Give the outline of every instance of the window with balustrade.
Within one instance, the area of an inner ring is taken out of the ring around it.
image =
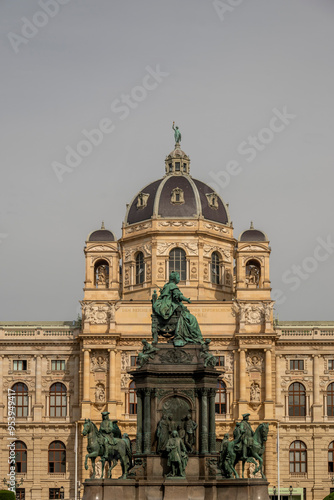
[[[49,445],[48,454],[48,472],[53,474],[60,473],[66,473],[66,446],[60,441],[54,441]]]
[[[303,474],[307,472],[307,451],[306,444],[301,441],[297,440],[292,442],[290,446],[289,453],[289,467],[290,473],[299,474]]]
[[[305,416],[306,414],[306,391],[304,385],[298,382],[294,382],[296,383],[291,384],[289,388],[288,395],[288,409],[290,417]]]
[[[20,382],[18,382],[12,386],[12,391],[14,391],[15,399],[15,403],[16,417],[26,417],[28,416],[29,404],[29,399],[28,388],[24,383]]]
[[[50,397],[49,408],[49,413],[50,417],[66,417],[67,413],[67,390],[65,385],[59,382],[53,384],[50,388],[49,399]]]

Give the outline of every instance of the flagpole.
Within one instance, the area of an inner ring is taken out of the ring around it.
[[[280,451],[279,440],[279,420],[277,423],[277,470],[278,488],[278,500],[280,500],[280,456],[279,449]]]

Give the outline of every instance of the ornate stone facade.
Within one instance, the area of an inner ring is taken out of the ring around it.
[[[49,488],[65,487],[65,499],[74,500],[75,434],[77,427],[79,440],[78,480],[82,481],[90,475],[83,465],[86,443],[81,433],[85,417],[99,422],[101,411],[110,411],[110,419],[117,419],[120,428],[134,441],[136,437],[135,406],[130,407],[131,381],[130,369],[134,369],[138,352],[142,349],[141,339],[151,340],[151,298],[154,290],[163,286],[179,261],[184,274],[179,286],[186,297],[190,297],[189,311],[197,317],[203,336],[211,339],[210,350],[220,361],[221,398],[216,420],[217,438],[221,440],[225,432],[230,432],[243,413],[249,413],[253,427],[262,421],[270,422],[270,430],[265,458],[265,471],[271,486],[277,485],[277,456],[276,445],[278,422],[280,427],[281,487],[307,488],[307,500],[321,500],[329,492],[332,474],[328,472],[328,449],[334,437],[334,412],[328,396],[334,377],[334,323],[274,323],[269,270],[270,246],[265,234],[251,227],[235,239],[227,208],[213,189],[189,177],[190,160],[187,156],[171,154],[166,161],[166,175],[157,187],[147,187],[129,205],[119,241],[103,227],[88,236],[85,248],[86,267],[82,305],[82,324],[52,323],[0,323],[0,413],[2,450],[0,464],[0,478],[8,474],[7,451],[7,390],[17,384],[24,384],[27,390],[22,417],[17,417],[17,438],[27,446],[27,472],[22,474],[27,500],[49,500]],[[66,471],[56,474],[48,471],[48,448],[55,439],[66,445]],[[295,440],[303,441],[307,451],[307,472],[290,472],[288,451]],[[51,386],[60,383],[67,396],[60,416],[54,416]],[[289,397],[294,386],[303,394],[300,415],[295,415]],[[188,362],[187,353],[170,349],[161,362]],[[170,203],[171,192],[176,188],[184,190],[184,203]],[[184,157],[185,171],[177,170],[179,159]],[[250,271],[253,265],[258,271],[254,280]],[[195,196],[189,201],[188,196],[192,189]],[[170,253],[178,249],[177,257]]]

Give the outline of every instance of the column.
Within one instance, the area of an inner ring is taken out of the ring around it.
[[[148,453],[147,454],[151,453],[151,389],[147,388],[145,389],[144,390],[144,453]]]
[[[83,380],[84,384],[83,397],[83,401],[87,402],[90,401],[90,349],[84,349],[84,373]]]
[[[246,401],[246,350],[241,349],[240,351],[239,349],[239,401]]]
[[[36,376],[35,383],[35,403],[37,404],[41,404],[41,391],[42,387],[41,382],[42,375],[41,370],[41,355],[37,355],[35,358],[35,378]]]
[[[276,405],[281,403],[282,397],[281,399],[282,394],[282,391],[280,385],[280,357],[278,354],[276,357],[276,377],[275,381],[276,389]]]
[[[265,401],[272,401],[272,372],[271,361],[272,359],[271,354],[271,350],[267,349],[268,350],[265,350],[265,386]]]
[[[143,429],[143,416],[142,393],[143,391],[139,388],[136,392],[137,398],[137,425],[136,446],[136,451],[137,455],[142,453]]]
[[[201,424],[200,445],[200,453],[208,453],[208,389],[204,388],[200,390],[201,392]]]
[[[72,402],[77,405],[79,404],[79,360],[79,356],[75,356],[74,359],[74,388],[75,400]]]
[[[115,382],[116,375],[115,371],[116,367],[116,362],[115,364],[116,358],[116,354],[114,349],[109,349],[109,401],[112,401],[116,399],[115,394],[115,386],[116,380]]]
[[[288,418],[289,416],[289,397],[287,394],[285,397],[285,417]]]
[[[312,415],[314,421],[318,421],[322,419],[321,410],[320,387],[320,370],[319,366],[320,362],[320,356],[314,354],[313,361],[313,400]]]
[[[216,390],[212,388],[213,389],[209,389],[209,452],[212,453],[216,453],[216,438],[215,417],[215,400]]]
[[[69,392],[67,392],[66,401],[67,405],[66,412],[66,416],[69,420],[70,414],[70,397]]]
[[[3,388],[3,361],[4,355],[0,355],[0,388]],[[2,417],[3,419],[5,405],[4,402],[7,401],[6,397],[2,400],[0,400],[0,421],[2,421]],[[6,395],[7,397],[7,392]]]

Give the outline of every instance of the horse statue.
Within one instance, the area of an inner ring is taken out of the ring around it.
[[[88,441],[87,448],[87,452],[85,459],[85,469],[88,470],[88,458],[90,458],[92,464],[93,472],[91,479],[94,479],[96,475],[95,465],[95,461],[98,455],[101,459],[102,470],[101,479],[103,479],[105,462],[107,461],[109,465],[108,478],[111,478],[112,470],[116,465],[118,460],[120,461],[122,469],[122,475],[119,479],[123,479],[127,478],[128,471],[132,466],[132,454],[126,439],[121,439],[110,436],[110,440],[99,431],[94,423],[89,419],[85,419],[84,427],[82,432],[83,436],[87,436]]]
[[[220,466],[223,476],[227,478],[240,478],[235,468],[236,464],[240,461],[242,461],[242,478],[244,478],[244,470],[246,461],[255,465],[254,476],[259,470],[263,479],[266,479],[262,469],[263,464],[263,460],[262,456],[265,450],[265,442],[266,442],[269,430],[269,423],[262,423],[257,427],[249,444],[247,444],[247,457],[243,456],[242,433],[234,440],[225,442],[220,455]],[[257,460],[258,464],[254,461]]]

